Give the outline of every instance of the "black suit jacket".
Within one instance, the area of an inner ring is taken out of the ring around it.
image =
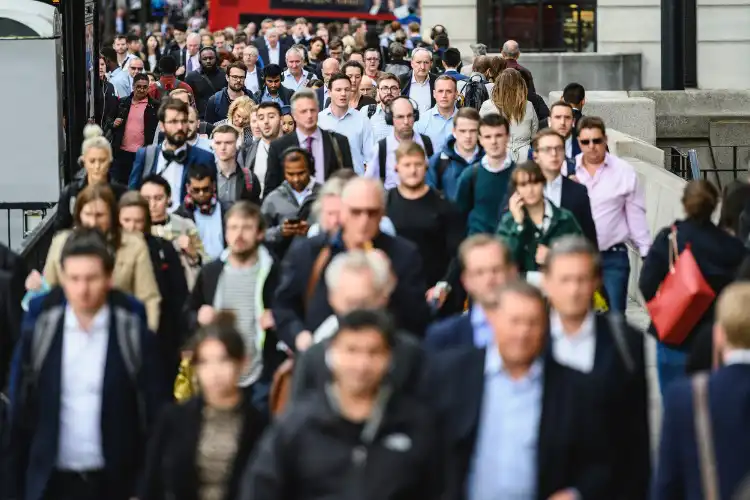
[[[350,146],[347,137],[338,133],[321,129],[323,140],[324,162],[324,175],[326,180],[334,171],[344,168],[353,169],[353,164]],[[270,144],[268,155],[268,162],[264,185],[264,193],[270,193],[284,181],[283,167],[281,160],[282,153],[288,148],[300,146],[296,132],[277,138]],[[333,146],[332,140],[336,140],[340,149],[343,164],[340,163]]]
[[[587,189],[585,186],[562,175],[562,180],[561,207],[568,210],[574,215],[580,226],[585,237],[598,249],[598,245],[596,229],[591,210],[591,204]]]
[[[409,95],[413,72],[411,70],[410,72],[400,77],[401,89],[401,95],[409,97]],[[429,81],[431,101],[431,107],[433,107],[437,104],[433,93],[436,79],[438,77],[432,73],[428,74]]]
[[[542,405],[539,426],[537,460],[537,499],[545,500],[558,491],[570,488],[577,489],[583,500],[600,500],[610,498],[611,467],[606,432],[601,425],[602,415],[597,413],[588,383],[583,374],[561,366],[551,359],[544,359]],[[447,453],[452,459],[448,474],[449,486],[445,498],[464,499],[467,480],[478,435],[485,380],[484,370],[486,353],[485,349],[450,349],[437,354],[432,359],[428,385],[434,406],[444,426],[442,430],[448,448]]]
[[[19,337],[20,333],[21,320],[23,312],[21,308],[21,302],[13,288],[13,276],[11,272],[0,269],[0,391],[5,388],[6,380],[10,365],[13,349]]]
[[[593,369],[587,376],[595,387],[598,400],[602,412],[610,415],[603,420],[607,425],[607,431],[612,444],[613,466],[613,499],[627,500],[647,498],[650,481],[651,463],[648,412],[648,394],[644,350],[644,334],[623,322],[622,327],[628,354],[624,355],[616,343],[611,324],[606,315],[598,315],[595,320],[596,336],[596,345]],[[630,356],[633,365],[628,366],[624,356]]]
[[[456,314],[431,324],[427,329],[423,345],[427,351],[441,351],[452,348],[459,347],[474,347],[474,333],[473,326],[471,322],[471,312],[464,314]]]
[[[318,98],[319,109],[321,112],[324,108],[325,110],[326,104],[330,104],[330,97],[326,97],[325,95],[325,91],[324,87],[319,87],[321,88],[316,89],[317,98]]]
[[[259,54],[263,61],[264,67],[266,67],[271,63],[269,54],[269,50],[264,38],[260,37],[261,38],[256,39],[256,46],[258,49]],[[289,47],[290,46],[285,45],[280,42],[278,43],[279,51],[279,65],[282,69],[286,68],[285,54]]]
[[[279,338],[292,348],[297,334],[305,330],[312,332],[333,313],[328,301],[328,292],[324,278],[326,265],[323,269],[314,289],[311,299],[305,304],[306,293],[313,265],[324,246],[328,245],[331,249],[331,260],[337,255],[345,251],[343,243],[339,234],[331,238],[326,233],[310,238],[298,238],[293,242],[282,263],[281,278],[276,293],[273,311]],[[393,237],[381,233],[372,241],[374,248],[380,249],[389,257],[395,275],[399,277],[398,282],[389,302],[388,309],[394,316],[399,327],[422,337],[430,318],[430,314],[424,294],[426,289],[421,257],[415,245],[400,237]]]
[[[198,445],[204,421],[205,402],[198,396],[184,404],[174,404],[164,409],[150,438],[146,458],[144,487],[138,498],[142,500],[163,500],[171,498],[186,500],[198,500],[199,478],[196,462]],[[250,456],[265,427],[265,418],[253,407],[248,398],[244,398],[241,406],[242,422],[238,439],[238,448],[232,463],[227,480],[224,498],[228,500],[237,498],[241,478]]]

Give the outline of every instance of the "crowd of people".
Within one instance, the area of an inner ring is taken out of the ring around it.
[[[632,165],[609,152],[605,121],[585,114],[585,88],[574,81],[549,105],[535,92],[533,74],[519,63],[519,45],[510,39],[496,57],[479,44],[468,64],[441,25],[422,38],[418,26],[388,26],[382,33],[355,20],[335,35],[306,21],[271,20],[213,33],[178,23],[164,32],[123,34],[100,50],[103,116],[84,130],[79,177],[61,191],[52,242],[43,269],[29,270],[11,251],[0,247],[0,303],[6,304],[0,347],[0,382],[9,389],[1,428],[0,498],[31,500],[225,499],[266,500],[342,499],[549,500],[730,499],[741,490],[750,469],[745,389],[750,383],[750,285],[736,282],[750,276],[747,217],[748,184],[739,181],[722,194],[706,180],[687,183],[683,198],[685,217],[651,238],[642,185]],[[644,260],[638,286],[649,302],[693,259],[692,278],[704,280],[712,295],[676,336],[655,323],[659,385],[665,404],[658,457],[653,465],[644,335],[626,321],[630,264],[628,245]],[[721,201],[720,222],[711,219]],[[684,376],[713,369],[713,375]]]

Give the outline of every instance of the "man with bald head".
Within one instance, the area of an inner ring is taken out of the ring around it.
[[[340,72],[340,62],[334,58],[329,58],[324,60],[321,66],[321,71],[323,78],[324,86],[318,89],[317,88],[318,99],[321,111],[330,105],[329,96],[329,91],[328,86],[331,76]]]
[[[426,284],[422,268],[422,261],[416,246],[403,238],[385,235],[379,231],[379,222],[385,211],[385,193],[381,183],[377,179],[353,178],[344,188],[341,201],[341,231],[332,237],[323,234],[307,239],[295,241],[285,256],[280,284],[277,289],[275,306],[273,311],[279,338],[298,351],[306,350],[313,342],[313,333],[333,312],[330,302],[326,280],[322,279],[329,264],[336,256],[351,250],[370,251],[375,248],[381,250],[390,260],[394,275],[399,278],[386,307],[395,317],[400,327],[420,337],[424,335],[430,314],[425,297]]]
[[[508,40],[503,45],[501,55],[506,62],[506,67],[515,69],[524,74],[525,79],[529,84],[528,92],[531,94],[535,93],[533,78],[529,70],[518,63],[518,59],[520,56],[520,48],[518,44],[515,40]]]

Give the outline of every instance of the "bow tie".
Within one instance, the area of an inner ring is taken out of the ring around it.
[[[162,155],[167,163],[175,162],[180,164],[184,164],[187,159],[187,149],[183,149],[179,151],[173,151],[162,149],[161,151]]]

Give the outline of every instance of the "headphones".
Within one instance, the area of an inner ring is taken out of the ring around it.
[[[418,105],[415,100],[407,96],[402,95],[396,97],[385,110],[384,113],[385,123],[388,125],[393,126],[393,116],[392,107],[395,102],[400,99],[404,99],[409,101],[413,108],[414,120],[415,122],[419,121],[420,116],[419,111]]]
[[[300,154],[304,157],[307,164],[308,170],[311,175],[315,172],[315,160],[313,154],[305,148],[300,146],[290,146],[283,151],[281,155],[281,162],[282,167],[287,157],[292,154]]]
[[[218,201],[215,192],[212,196],[209,207],[205,211],[202,207],[196,207],[196,206],[191,196],[188,192],[185,197],[184,202],[185,209],[192,212],[195,208],[199,208],[200,212],[206,215],[209,215],[213,213],[214,209],[218,203]],[[171,201],[170,204],[171,207]]]

